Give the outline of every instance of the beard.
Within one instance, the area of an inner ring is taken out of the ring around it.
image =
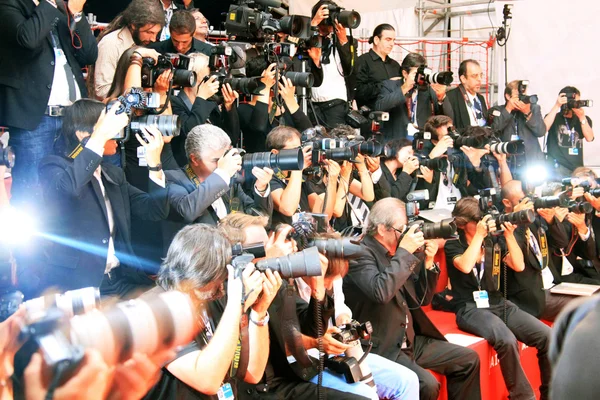
[[[138,46],[146,46],[152,43],[153,42],[149,40],[147,41],[142,41],[140,38],[139,32],[139,28],[134,28],[131,33],[133,39],[135,44]]]

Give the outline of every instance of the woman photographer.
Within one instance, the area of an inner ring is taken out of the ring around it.
[[[276,70],[276,64],[268,64],[264,57],[260,55],[249,59],[246,64],[246,77],[262,77],[261,81],[265,86],[259,95],[253,95],[248,103],[241,104],[239,108],[240,123],[243,127],[244,141],[244,147],[250,153],[267,151],[265,144],[267,134],[275,127],[279,126],[281,117],[286,122],[282,125],[294,127],[301,132],[312,127],[310,120],[302,111],[295,97],[296,88],[288,78],[281,77],[279,82],[275,82]],[[283,102],[272,115],[272,103],[271,90],[277,83],[279,94]]]
[[[538,319],[523,311],[502,296],[499,282],[504,282],[507,266],[517,272],[523,271],[525,267],[524,256],[514,235],[516,226],[508,222],[502,224],[503,234],[498,240],[499,248],[493,252],[500,252],[501,259],[498,274],[493,269],[492,264],[496,254],[490,259],[490,255],[486,253],[488,235],[494,233],[497,229],[496,220],[490,215],[482,216],[478,200],[472,197],[465,197],[458,201],[452,213],[459,230],[459,239],[446,242],[445,252],[452,292],[457,303],[456,321],[459,328],[465,331],[485,338],[498,353],[502,373],[511,399],[531,399],[535,397],[534,392],[521,366],[518,341],[537,349],[542,383],[540,390],[542,398],[547,398],[551,372],[547,355],[549,344],[550,328]]]

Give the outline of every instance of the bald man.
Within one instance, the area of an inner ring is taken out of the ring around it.
[[[573,297],[550,294],[548,289],[554,285],[554,277],[549,266],[550,260],[549,255],[552,250],[567,247],[569,240],[565,228],[561,222],[556,218],[554,209],[536,209],[536,220],[532,224],[519,226],[515,232],[515,236],[521,247],[525,260],[525,270],[517,274],[508,268],[507,275],[507,289],[508,299],[519,306],[523,310],[538,318],[553,321],[561,310]],[[505,213],[534,209],[534,204],[530,198],[525,195],[521,181],[511,180],[504,185],[501,192]]]

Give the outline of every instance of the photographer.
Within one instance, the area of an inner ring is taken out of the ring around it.
[[[256,384],[262,378],[268,358],[269,334],[267,327],[269,316],[267,310],[282,284],[279,275],[268,270],[263,274],[256,270],[251,263],[238,272],[231,264],[231,245],[226,236],[214,227],[203,224],[194,224],[184,228],[175,236],[160,270],[155,291],[179,290],[189,295],[197,310],[197,320],[203,329],[193,342],[179,351],[176,358],[164,367],[160,380],[144,399],[194,398],[211,399],[221,398],[225,395],[237,397],[237,380]],[[248,357],[244,363],[247,367],[244,372],[234,361],[238,339],[242,347],[241,353]],[[225,300],[225,282],[227,287]],[[248,323],[241,324],[242,319]]]
[[[533,164],[537,162],[544,163],[545,157],[541,150],[538,138],[542,137],[546,134],[546,129],[541,112],[541,108],[537,101],[534,105],[529,99],[527,103],[521,100],[521,96],[525,96],[527,85],[521,90],[523,81],[516,80],[508,83],[504,91],[505,105],[501,106],[492,107],[489,111],[488,115],[492,118],[491,127],[493,131],[497,134],[498,138],[505,142],[516,140],[523,140],[525,147],[525,162]]]
[[[395,139],[385,143],[390,151],[389,156],[386,156],[380,166],[382,173],[381,177],[375,184],[375,199],[380,200],[387,197],[392,197],[406,202],[406,197],[413,188],[413,172],[420,171],[427,179],[432,178],[433,172],[425,167],[419,166],[418,158],[414,156],[414,151],[412,147],[412,142],[408,139]]]
[[[38,166],[42,158],[52,153],[53,143],[60,133],[64,109],[78,99],[86,97],[87,93],[82,68],[95,62],[98,54],[96,42],[87,20],[83,14],[84,0],[73,0],[68,2],[51,0],[2,0],[0,4],[0,50],[3,55],[0,65],[0,126],[7,126],[10,133],[10,144],[13,148],[17,160],[12,172],[12,204],[26,203],[32,207],[41,201],[40,182],[38,178]]]
[[[553,321],[566,303],[572,300],[571,296],[552,294],[548,290],[553,284],[554,278],[548,264],[549,248],[565,248],[569,241],[563,224],[558,221],[552,210],[540,209],[535,210],[543,219],[537,218],[530,226],[521,226],[515,231],[515,235],[525,256],[525,270],[519,273],[509,270],[507,276],[508,281],[507,286],[508,299],[514,303],[521,309],[538,318]],[[513,180],[503,185],[501,194],[504,207],[506,213],[534,209],[534,203],[525,195],[520,181]]]
[[[374,111],[376,102],[381,90],[383,81],[388,80],[399,80],[402,76],[402,71],[399,63],[388,56],[394,48],[395,30],[390,24],[380,24],[375,29],[372,36],[369,39],[369,44],[373,45],[372,49],[367,53],[363,54],[358,58],[357,65],[356,89],[355,98],[359,107],[366,105]]]
[[[561,90],[558,98],[555,104],[549,113],[545,116],[544,121],[548,134],[546,145],[547,147],[548,158],[554,162],[555,173],[557,177],[569,176],[574,169],[584,165],[583,150],[583,140],[590,142],[594,140],[594,133],[592,129],[592,120],[586,115],[583,108],[574,106],[580,106],[576,103],[580,100],[580,93],[578,89],[571,86],[567,86]]]
[[[475,60],[469,59],[461,62],[458,72],[461,84],[448,92],[443,105],[443,113],[452,119],[455,127],[460,131],[469,126],[486,126],[488,111],[485,99],[480,93],[482,83],[484,76],[480,64]]]
[[[43,231],[50,237],[62,239],[52,240],[42,249],[44,254],[41,263],[33,269],[29,282],[37,282],[36,295],[54,286],[65,291],[91,286],[100,287],[101,294],[124,297],[133,291],[152,283],[140,269],[140,264],[133,251],[131,241],[131,218],[158,221],[168,216],[168,205],[164,174],[161,169],[148,172],[148,194],[127,183],[123,171],[119,168],[102,162],[102,155],[115,152],[116,146],[112,138],[129,122],[126,114],[116,115],[117,104],[104,114],[104,104],[91,100],[80,100],[66,110],[62,138],[65,142],[67,151],[63,154],[49,156],[41,163],[39,173],[42,178],[45,202],[44,207],[47,217]],[[152,126],[137,136],[147,153],[148,167],[160,166],[159,156],[163,145],[162,134]]]
[[[458,201],[452,213],[459,230],[459,239],[445,242],[445,251],[448,273],[454,298],[457,303],[456,322],[460,329],[486,339],[497,352],[503,377],[511,398],[534,398],[534,392],[521,366],[518,340],[538,350],[538,360],[541,376],[540,394],[542,398],[547,398],[551,371],[547,356],[549,345],[550,328],[509,301],[502,300],[499,283],[509,267],[516,275],[525,269],[523,254],[514,234],[516,226],[508,222],[502,224],[503,236],[498,239],[500,250],[502,272],[497,277],[492,273],[493,261],[486,258],[486,238],[497,230],[495,219],[489,215],[482,215],[477,198],[467,197]]]
[[[240,104],[238,111],[244,137],[244,148],[250,153],[266,151],[265,142],[268,133],[276,126],[285,125],[303,131],[312,127],[312,123],[300,108],[295,96],[296,88],[288,78],[281,77],[279,82],[275,82],[276,70],[276,64],[268,64],[263,56],[257,56],[248,60],[246,64],[246,74],[248,78],[262,76],[261,81],[265,86],[259,95],[252,95],[251,100],[247,103]],[[277,83],[280,96],[283,101],[282,107],[277,107],[273,117],[270,113],[273,106],[271,94],[271,89]]]
[[[189,10],[192,14],[196,22],[196,29],[194,34],[194,38],[203,42],[211,46],[214,45],[208,41],[209,29],[210,29],[209,22],[206,17],[202,14],[198,8],[193,8]]]
[[[448,399],[480,399],[479,370],[479,357],[473,350],[449,343],[435,327],[421,308],[431,301],[439,275],[439,269],[433,260],[438,248],[436,241],[423,239],[423,232],[417,232],[417,226],[407,227],[407,218],[404,204],[397,199],[389,198],[377,202],[371,210],[361,244],[365,254],[350,263],[350,269],[344,280],[344,293],[356,319],[360,321],[371,321],[374,331],[373,342],[378,344],[372,349],[375,353],[406,366],[418,375],[420,386],[420,398],[426,400],[438,399],[439,383],[426,368],[447,376]],[[425,248],[424,261],[413,254],[421,247]]]
[[[167,171],[169,186],[169,199],[172,211],[169,219],[187,224],[198,222],[215,225],[229,213],[241,211],[270,217],[273,209],[273,202],[269,183],[274,175],[272,169],[253,167],[252,174],[256,179],[251,197],[247,195],[235,177],[242,167],[242,158],[236,149],[231,149],[231,141],[225,132],[216,126],[205,124],[192,129],[186,140],[186,152],[189,162],[184,168]]]
[[[98,99],[103,99],[107,97],[115,76],[118,62],[124,52],[134,46],[146,46],[154,42],[165,24],[165,17],[159,2],[155,0],[133,0],[122,13],[117,16],[98,37],[98,59],[95,65],[93,74],[95,94]]]
[[[386,138],[400,138],[411,137],[417,132],[419,127],[423,127],[430,116],[442,114],[442,104],[446,95],[446,86],[435,83],[420,86],[415,80],[418,69],[426,64],[425,58],[417,53],[409,53],[404,59],[401,66],[402,72],[400,79],[389,79],[383,81],[375,106],[376,110],[386,111],[390,112],[390,122],[384,122],[381,130]]]
[[[193,69],[197,76],[196,85],[192,87],[185,87],[175,96],[170,96],[173,115],[178,115],[181,122],[181,134],[172,140],[172,146],[173,154],[179,166],[183,167],[187,162],[185,150],[185,142],[187,135],[194,127],[207,123],[211,123],[221,128],[229,135],[232,143],[237,144],[240,136],[240,127],[237,103],[239,96],[237,92],[232,90],[229,84],[222,85],[221,91],[224,100],[220,106],[213,98],[219,91],[219,82],[214,76],[204,80],[211,73],[208,66],[209,60],[204,54],[191,54]]]
[[[357,58],[356,50],[357,46],[352,37],[348,38],[345,27],[337,20],[331,21],[328,6],[338,6],[334,1],[320,0],[313,6],[311,14],[312,18],[311,26],[317,27],[323,43],[321,48],[310,48],[308,52],[311,62],[310,71],[321,70],[323,77],[321,84],[311,89],[311,95],[312,105],[320,123],[328,129],[332,129],[339,125],[345,124],[348,111],[348,100],[352,98],[354,90],[354,64]]]
[[[282,171],[273,177],[271,181],[271,196],[273,200],[274,208],[272,222],[273,226],[279,223],[292,224],[294,215],[301,211],[327,214],[327,221],[331,220],[335,203],[337,187],[337,181],[340,171],[340,166],[334,160],[326,160],[323,166],[328,176],[327,185],[313,183],[310,179],[303,183],[303,171]],[[273,129],[267,137],[266,147],[275,152],[288,149],[296,149],[302,146],[300,134],[296,129],[285,126],[280,126]],[[312,158],[312,149],[309,145],[303,148],[304,154],[304,171],[311,166]]]
[[[148,47],[157,50],[160,54],[171,53],[176,53],[188,55],[192,53],[201,53],[210,56],[212,46],[193,37],[196,30],[196,21],[191,11],[183,10],[179,10],[174,12],[168,27],[170,34],[170,38],[149,44]]]
[[[281,398],[291,396],[295,399],[313,399],[318,396],[316,364],[304,369],[295,358],[296,352],[308,349],[307,356],[312,356],[311,362],[316,363],[318,356],[314,352],[317,346],[317,327],[314,309],[318,297],[325,296],[321,302],[324,323],[335,317],[339,318],[340,323],[351,317],[351,313],[343,304],[343,295],[335,289],[339,296],[332,297],[326,293],[325,289],[332,276],[347,269],[347,261],[336,259],[335,264],[331,264],[325,256],[320,256],[325,277],[296,278],[294,285],[298,291],[292,298],[285,295],[285,290],[281,290],[269,310],[270,314],[269,326],[271,335],[269,362],[263,382],[247,391],[250,396],[243,397],[260,399],[269,397],[269,392]],[[268,236],[265,230],[267,221],[263,218],[238,213],[229,215],[220,222],[220,227],[232,243],[240,243],[245,246],[263,244],[267,258],[285,256],[295,252],[296,248],[294,241],[286,238],[292,231],[292,226],[285,225]],[[339,375],[326,368],[323,372],[323,386],[327,388],[328,397],[339,399],[369,398],[374,399],[380,398],[372,388],[362,383],[348,383]],[[410,371],[385,364],[390,369],[381,371],[380,379],[391,378],[380,389],[386,398],[394,399],[401,398],[412,399],[416,393],[416,375],[411,380]],[[295,349],[290,349],[288,343],[289,332],[284,332],[284,324],[291,324],[286,305],[289,301],[294,301],[298,326],[302,333],[298,339],[302,343]],[[323,347],[326,352],[332,354],[342,353],[347,346],[334,339],[331,335],[337,328],[331,327],[323,337]],[[369,355],[370,360],[376,360],[377,356]],[[380,358],[376,361],[390,362]],[[338,283],[341,290],[341,279]]]

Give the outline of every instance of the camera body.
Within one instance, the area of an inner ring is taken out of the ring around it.
[[[563,112],[574,109],[578,108],[587,107],[592,107],[593,105],[593,101],[591,100],[576,100],[576,94],[574,93],[567,93],[566,95],[567,99],[567,103],[562,106],[562,110]]]
[[[418,67],[417,72],[415,78],[415,84],[418,86],[423,87],[434,83],[449,86],[453,81],[453,72],[451,71],[434,72],[425,65],[421,65],[423,66]]]
[[[538,96],[534,94],[535,95],[526,95],[525,93],[529,84],[529,80],[522,80],[518,82],[518,92],[519,100],[526,104],[537,104],[538,100]]]
[[[329,17],[323,22],[330,26],[335,26],[336,19],[343,27],[353,29],[357,29],[361,22],[361,17],[359,13],[353,10],[349,11],[343,8],[333,4],[330,4],[326,6],[329,11]]]
[[[171,79],[173,87],[193,87],[196,83],[196,76],[195,72],[189,70],[190,64],[190,58],[182,54],[176,54],[168,53],[164,55],[159,55],[157,61],[151,58],[143,58],[141,79],[143,88],[153,88],[159,76],[164,72],[170,70],[173,74]]]
[[[419,225],[419,227],[416,231],[422,232],[425,240],[438,239],[452,239],[457,237],[457,226],[453,219],[449,219],[438,222],[432,223],[427,223],[421,220],[415,221],[408,226]]]

